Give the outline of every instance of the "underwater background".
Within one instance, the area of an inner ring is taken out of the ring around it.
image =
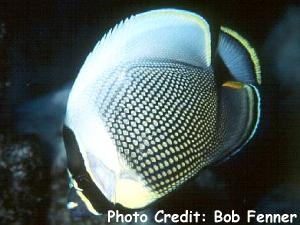
[[[93,217],[71,218],[66,206],[68,189],[64,148],[61,136],[61,129],[67,98],[70,88],[86,57],[101,37],[118,22],[130,15],[158,8],[179,8],[193,11],[203,16],[210,24],[227,26],[237,31],[249,41],[256,50],[262,66],[262,116],[260,126],[254,138],[239,154],[222,164],[205,169],[194,179],[150,208],[145,209],[146,214],[153,215],[159,208],[171,213],[183,213],[185,209],[194,210],[210,215],[216,209],[221,209],[225,212],[229,212],[233,209],[242,215],[246,210],[254,209],[261,213],[300,213],[300,40],[300,4],[295,1],[148,1],[53,0],[41,1],[1,0],[0,5],[0,189],[0,224],[47,224],[52,225],[65,224],[106,224],[106,217]],[[214,224],[207,218],[206,224]],[[294,224],[300,224],[299,218]]]

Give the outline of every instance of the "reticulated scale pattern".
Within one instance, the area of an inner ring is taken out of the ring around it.
[[[142,177],[147,186],[154,192],[160,195],[164,195],[174,189],[197,173],[201,168],[210,163],[217,153],[220,138],[217,129],[217,95],[215,81],[211,69],[204,69],[177,62],[151,60],[153,61],[141,61],[117,68],[99,83],[99,92],[96,103],[99,110],[99,115],[104,122],[122,157],[129,167]]]

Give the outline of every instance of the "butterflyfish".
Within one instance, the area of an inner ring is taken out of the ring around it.
[[[196,13],[177,9],[160,9],[137,14],[121,22],[108,32],[98,43],[86,59],[73,85],[68,100],[63,134],[68,160],[68,167],[71,183],[70,187],[75,190],[77,198],[81,200],[83,205],[71,200],[68,204],[69,209],[83,206],[95,215],[101,214],[101,210],[118,206],[130,209],[137,209],[145,207],[173,191],[198,174],[200,170],[217,161],[227,159],[244,147],[254,135],[260,119],[260,101],[259,86],[261,82],[261,71],[257,55],[247,40],[230,28],[220,26],[216,48],[213,48],[211,28],[205,19]]]

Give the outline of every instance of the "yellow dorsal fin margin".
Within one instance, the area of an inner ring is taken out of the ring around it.
[[[233,30],[229,28],[222,26],[221,25],[221,30],[225,33],[237,40],[238,42],[242,44],[242,46],[246,49],[250,56],[252,63],[253,61],[256,77],[256,81],[257,79],[258,84],[261,84],[261,69],[259,60],[255,51],[253,47],[250,45],[248,41],[239,34]]]

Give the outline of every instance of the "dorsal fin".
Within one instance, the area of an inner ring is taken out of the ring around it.
[[[261,83],[261,71],[259,61],[255,51],[248,42],[248,41],[236,32],[230,29],[225,27],[221,27],[221,32],[219,40],[220,40],[218,48],[219,55],[235,80],[242,83],[255,85]]]
[[[109,31],[96,46],[93,51],[88,57],[82,70],[88,69],[90,71],[92,67],[102,65],[106,67],[113,63],[115,64],[121,61],[129,61],[144,58],[152,58],[167,59],[179,61],[193,65],[203,67],[208,67],[211,63],[211,50],[209,24],[199,15],[184,10],[170,9],[162,9],[160,10],[154,10],[132,16],[124,21],[120,22],[115,28]]]

